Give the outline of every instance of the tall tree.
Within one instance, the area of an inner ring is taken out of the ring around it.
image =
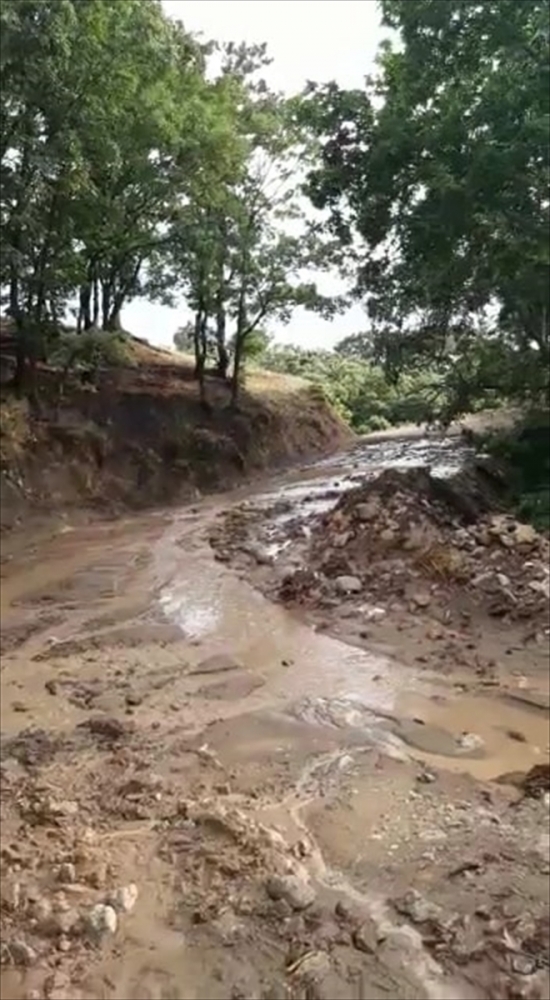
[[[48,320],[58,320],[77,291],[80,297],[79,326],[117,327],[123,303],[140,291],[140,276],[147,261],[162,242],[178,205],[190,194],[190,178],[201,173],[204,183],[223,152],[225,130],[214,128],[213,89],[204,75],[205,53],[180,26],[166,18],[157,0],[7,0],[1,5],[1,66],[2,184],[1,207],[2,234],[1,285],[9,289],[9,310],[17,325],[21,365],[29,349],[29,340],[42,335]]]
[[[333,84],[314,88],[304,97],[299,113],[321,139],[321,166],[309,175],[309,193],[315,205],[330,209],[333,228],[344,241],[361,240],[362,259],[357,276],[357,291],[366,301],[380,348],[394,373],[424,351],[454,368],[460,358],[468,383],[467,356],[482,348],[489,334],[497,348],[508,386],[531,394],[549,385],[542,375],[549,361],[549,132],[550,110],[549,47],[550,3],[546,0],[486,0],[478,3],[461,0],[382,0],[383,24],[399,34],[398,46],[383,45],[378,73],[362,91],[343,91]],[[476,322],[486,309],[498,314],[496,322]],[[494,368],[481,374],[485,381],[500,374]],[[525,353],[534,355],[535,364],[524,365]]]

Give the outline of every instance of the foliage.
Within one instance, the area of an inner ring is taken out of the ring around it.
[[[535,524],[539,529],[550,530],[550,417],[548,412],[534,411],[522,419],[514,428],[489,435],[481,435],[476,438],[477,445],[505,464],[508,470],[513,502],[520,517]]]
[[[63,331],[59,333],[49,355],[51,363],[62,370],[64,379],[71,372],[75,371],[85,373],[89,381],[94,382],[102,368],[119,366],[130,363],[126,340],[124,334],[118,331],[103,331],[92,328],[79,334],[73,331]]]
[[[330,210],[332,229],[359,259],[355,293],[365,300],[372,323],[370,345],[390,377],[396,380],[403,369],[426,363],[445,369],[450,388],[456,375],[455,396],[448,395],[448,412],[463,412],[475,395],[491,387],[510,398],[548,399],[549,325],[549,199],[548,195],[550,90],[549,69],[550,0],[487,0],[483,3],[467,3],[462,0],[382,0],[383,24],[399,34],[398,44],[382,46],[377,76],[367,81],[365,90],[344,91],[334,84],[311,86],[295,107],[297,119],[310,128],[320,143],[321,163],[310,172],[307,191],[315,206]]]
[[[2,251],[0,263],[0,286],[7,291],[7,307],[18,329],[19,362],[24,362],[32,336],[47,321],[57,324],[77,296],[79,330],[101,325],[106,329],[119,327],[122,305],[143,290],[144,269],[166,239],[168,229],[180,205],[191,197],[192,179],[200,176],[202,185],[215,185],[221,168],[232,158],[235,137],[223,97],[205,75],[206,52],[176,23],[166,18],[157,0],[24,0],[4,0],[1,6],[1,195]]]
[[[423,423],[433,421],[437,410],[439,384],[437,378],[430,372],[406,373],[397,387],[389,382],[380,366],[354,358],[350,358],[338,351],[306,350],[292,346],[286,347],[274,346],[261,357],[262,368],[284,372],[310,380],[322,390],[325,396],[356,431],[361,432],[380,430],[403,423]]]

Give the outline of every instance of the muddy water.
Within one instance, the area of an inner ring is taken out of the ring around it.
[[[381,928],[393,926],[381,896],[356,884],[328,855],[359,852],[366,822],[372,822],[371,782],[360,769],[373,750],[394,763],[414,761],[487,780],[505,771],[522,771],[548,758],[548,714],[495,696],[456,693],[453,684],[462,678],[439,678],[405,668],[395,661],[318,633],[251,587],[248,581],[214,560],[207,538],[208,529],[222,511],[244,501],[281,509],[273,516],[302,521],[335,503],[340,492],[384,468],[431,464],[442,476],[458,467],[467,451],[458,439],[426,439],[365,443],[351,452],[275,478],[254,491],[242,490],[204,502],[199,508],[65,530],[51,538],[15,551],[3,567],[2,632],[28,629],[28,638],[3,658],[1,720],[3,738],[30,726],[71,733],[93,710],[117,716],[123,713],[129,685],[135,697],[131,711],[137,727],[166,735],[167,755],[174,727],[202,743],[201,749],[242,773],[240,795],[250,774],[270,781],[254,816],[295,842],[307,837],[310,847],[307,864],[312,876],[323,886],[364,904]],[[164,927],[172,875],[158,866],[146,827],[143,841],[128,852],[151,901],[146,913],[141,911],[125,944],[124,962],[109,960],[88,996],[137,997],[152,968],[151,996],[194,998],[228,995],[207,977],[208,957],[178,953],[180,937]],[[395,995],[458,998],[476,995],[463,984],[442,981],[441,972],[412,933],[412,951],[406,957],[421,994],[402,984]],[[346,818],[350,808],[338,802],[339,787],[355,772],[352,826],[337,822],[334,836],[330,819],[307,816],[330,790]],[[233,660],[231,668],[205,678],[203,663],[220,654]],[[92,702],[45,694],[44,685],[53,682],[63,691],[91,692]],[[18,999],[26,995],[18,977],[2,978],[2,995]],[[177,626],[181,633],[158,640],[158,626]],[[465,732],[482,738],[475,746],[460,739]],[[508,689],[521,691],[517,677],[509,677]],[[510,731],[523,735],[521,741],[509,739]],[[360,996],[384,996],[368,990]],[[116,984],[109,993],[104,981]]]

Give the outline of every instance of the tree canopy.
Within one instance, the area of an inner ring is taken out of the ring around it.
[[[230,377],[236,402],[245,360],[263,349],[260,332],[287,321],[298,306],[336,317],[346,299],[321,296],[307,274],[328,268],[353,275],[349,296],[365,304],[367,330],[339,346],[340,358],[381,366],[388,384],[398,385],[405,371],[437,377],[446,420],[488,393],[548,402],[550,281],[549,216],[550,83],[549,54],[550,0],[380,0],[381,19],[395,40],[382,44],[376,71],[362,89],[344,90],[334,82],[311,84],[294,99],[272,91],[264,79],[269,61],[265,46],[199,41],[164,13],[160,0],[3,0],[0,12],[0,185],[0,285],[3,302],[17,330],[18,380],[54,347],[61,323],[72,311],[77,332],[119,329],[124,305],[139,295],[169,303],[184,300],[193,320],[184,340],[192,348],[203,400],[207,357],[222,378]]]
[[[297,106],[297,117],[319,138],[321,162],[310,172],[307,189],[313,204],[330,211],[330,226],[357,258],[355,294],[365,301],[371,323],[369,342],[385,364],[389,376],[397,378],[404,366],[436,362],[456,384],[456,409],[467,408],[472,393],[492,385],[519,396],[548,395],[549,327],[549,134],[550,108],[549,41],[550,7],[548,0],[466,2],[462,0],[381,0],[383,24],[397,33],[397,40],[381,47],[378,70],[362,90],[344,91],[335,84],[312,85]]]

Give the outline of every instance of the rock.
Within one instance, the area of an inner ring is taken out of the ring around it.
[[[456,740],[458,746],[467,752],[478,750],[484,747],[484,740],[479,734],[463,732]]]
[[[73,908],[70,908],[54,915],[51,919],[51,925],[56,934],[67,935],[74,932],[80,921],[80,916],[77,910]]]
[[[362,922],[359,927],[355,930],[352,936],[353,945],[358,950],[372,955],[376,950],[379,939],[378,931],[375,922],[369,919]]]
[[[46,810],[49,815],[54,816],[76,816],[80,810],[77,802],[73,800],[62,800],[60,801],[49,799],[46,804]]]
[[[227,654],[215,654],[199,662],[190,672],[190,676],[224,672],[241,669],[241,665]]]
[[[336,590],[341,594],[358,593],[362,590],[362,585],[361,581],[358,577],[345,575],[337,577],[334,582]]]
[[[355,508],[356,516],[362,521],[369,521],[374,519],[379,514],[379,507],[378,503],[372,501],[367,503],[359,503]]]
[[[28,967],[36,962],[38,956],[35,950],[23,940],[19,939],[14,939],[8,943],[8,948],[11,960],[15,965]]]
[[[538,533],[532,525],[520,523],[515,524],[514,539],[518,545],[524,545],[522,544],[530,545],[537,541],[538,537]]]
[[[121,887],[107,897],[106,903],[118,913],[129,913],[134,909],[139,895],[137,887],[135,883],[131,883],[126,886]]]
[[[130,707],[134,707],[138,706],[142,704],[143,700],[142,696],[134,692],[128,692],[125,697],[125,704]]]
[[[29,707],[24,703],[20,701],[14,701],[12,704],[12,711],[19,713],[25,713],[29,711]]]
[[[96,716],[85,721],[79,724],[78,728],[87,728],[92,733],[108,740],[119,740],[128,735],[130,731],[130,724],[113,717],[105,716]]]
[[[380,540],[386,544],[391,544],[394,540],[395,542],[396,534],[391,528],[386,528],[381,532],[379,536]]]
[[[325,951],[317,951],[308,953],[304,957],[299,959],[288,968],[288,973],[293,975],[307,986],[311,986],[316,985],[323,981],[329,973],[331,968],[330,958]]]
[[[412,601],[417,607],[424,608],[428,607],[431,603],[431,596],[426,593],[418,593],[413,596]]]
[[[60,865],[58,872],[58,880],[62,883],[67,883],[71,884],[76,882],[76,869],[74,863],[67,862]]]
[[[106,904],[98,903],[91,910],[87,916],[86,926],[89,936],[93,942],[97,944],[101,943],[103,939],[115,933],[117,928],[117,916],[116,912],[112,906]]]
[[[427,770],[423,770],[417,777],[416,781],[428,784],[436,781],[436,776],[431,772]]]
[[[429,922],[440,922],[443,911],[439,906],[427,900],[415,889],[411,889],[401,898],[393,901],[393,905],[398,912],[408,917],[413,923],[418,924]]]
[[[274,900],[284,899],[296,912],[305,909],[314,902],[316,895],[315,890],[304,875],[291,874],[283,876],[275,875],[269,877],[266,883],[266,889],[269,896]]]

